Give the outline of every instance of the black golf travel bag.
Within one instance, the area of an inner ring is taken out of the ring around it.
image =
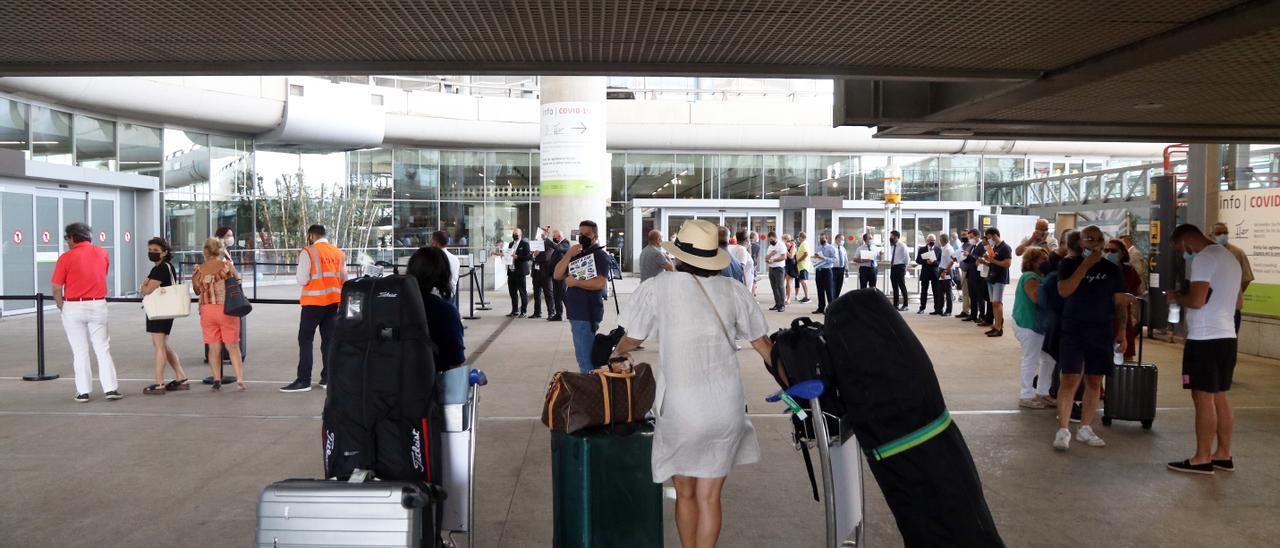
[[[987,506],[976,468],[958,426],[952,422],[929,357],[898,311],[876,290],[866,289],[845,293],[828,307],[824,329],[828,358],[847,417],[908,547],[999,547],[1003,545]]]
[[[434,345],[429,336],[423,302],[417,280],[406,276],[363,277],[347,281],[343,286],[342,297],[330,353],[329,384],[323,414],[323,448],[325,477],[347,480],[355,469],[370,470],[377,479],[420,483],[428,493],[440,495],[443,415],[437,393]],[[439,539],[438,531],[424,526],[424,539]],[[438,525],[440,505],[434,503]]]

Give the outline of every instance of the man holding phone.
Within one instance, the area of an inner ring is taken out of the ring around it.
[[[1053,236],[1049,234],[1049,225],[1047,219],[1039,218],[1036,223],[1034,232],[1029,236],[1023,239],[1021,244],[1015,250],[1015,254],[1020,257],[1027,248],[1037,247],[1042,249],[1050,253],[1057,249],[1058,243]]]

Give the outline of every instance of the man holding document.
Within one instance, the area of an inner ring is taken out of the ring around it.
[[[864,233],[863,238],[864,243],[855,250],[855,258],[854,262],[859,265],[859,285],[861,290],[869,287],[874,288],[876,283],[877,269],[877,263],[880,258],[880,251],[872,244],[872,237],[870,233]]]
[[[585,219],[579,226],[578,243],[571,247],[555,267],[554,278],[566,282],[565,302],[575,350],[575,356],[581,372],[586,373],[594,369],[591,359],[591,351],[595,336],[603,317],[603,300],[608,278],[610,259],[607,253],[597,242],[597,223]]]

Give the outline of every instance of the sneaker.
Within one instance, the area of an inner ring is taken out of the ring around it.
[[[1213,462],[1198,464],[1190,464],[1189,459],[1178,462],[1172,462],[1167,464],[1168,469],[1180,472],[1207,475],[1214,475],[1215,469]]]
[[[1222,460],[1215,459],[1211,461],[1212,466],[1217,470],[1228,472],[1234,472],[1234,468],[1233,459],[1229,458],[1228,459]]]
[[[328,385],[327,381],[320,381],[317,385],[320,389],[325,390],[327,390],[327,385]]]
[[[802,303],[806,303],[811,302],[811,299],[807,297],[800,299],[798,302]]]
[[[1065,428],[1060,428],[1055,436],[1055,439],[1052,446],[1057,450],[1064,451],[1068,450],[1071,437],[1069,429]]]
[[[90,397],[89,394],[79,394],[74,397],[74,401],[78,403],[86,403],[90,401]]]
[[[1028,399],[1019,399],[1019,406],[1032,409],[1043,409],[1047,407],[1044,402],[1038,399],[1034,398],[1030,398]]]
[[[1057,403],[1057,399],[1051,396],[1047,395],[1039,395],[1036,397],[1048,407],[1056,407]]]
[[[105,393],[104,395],[106,400],[119,400],[125,397],[117,391],[113,390]]]
[[[311,390],[310,384],[296,379],[293,383],[279,389],[279,391],[288,393],[297,392],[306,392]]]
[[[1090,426],[1083,426],[1077,431],[1076,439],[1092,447],[1105,447],[1106,442],[1096,435]]]

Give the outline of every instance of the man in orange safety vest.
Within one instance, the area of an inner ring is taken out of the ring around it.
[[[322,364],[318,386],[323,389],[327,387],[327,370],[329,341],[335,327],[343,283],[346,279],[345,258],[342,252],[327,240],[325,226],[313,225],[308,228],[307,237],[309,244],[300,252],[296,278],[302,288],[300,297],[301,311],[298,335],[299,355],[296,380],[280,389],[283,392],[305,392],[311,390],[313,362],[313,347],[315,331],[319,328],[321,339]]]

